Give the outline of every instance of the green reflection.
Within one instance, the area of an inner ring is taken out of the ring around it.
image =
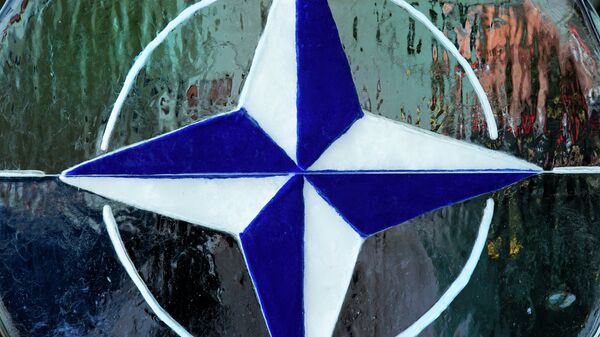
[[[15,169],[35,168],[54,173],[95,156],[108,115],[124,78],[136,54],[176,15],[194,1],[182,0],[163,2],[149,0],[141,1],[81,1],[57,0],[49,2],[30,2],[22,9],[19,2],[9,16],[18,15],[19,20],[12,23],[1,44],[0,87],[0,168]],[[114,148],[140,141],[235,107],[244,78],[247,73],[270,4],[270,0],[222,0],[194,17],[172,34],[162,46],[158,48],[138,78],[136,85],[126,102],[112,142]]]

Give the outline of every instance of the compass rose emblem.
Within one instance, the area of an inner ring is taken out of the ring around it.
[[[326,0],[276,0],[273,4],[237,109],[188,126],[175,131],[107,154],[67,170],[60,177],[66,183],[136,207],[232,234],[239,242],[269,331],[273,337],[329,336],[333,332],[361,245],[367,237],[430,211],[499,189],[541,172],[539,167],[510,156],[419,129],[365,112],[361,109],[346,56]]]

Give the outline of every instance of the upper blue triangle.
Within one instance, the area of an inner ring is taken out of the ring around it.
[[[338,34],[335,22],[326,0],[297,0],[296,4],[297,14],[296,29],[298,85],[297,98],[297,129],[298,133],[297,154],[297,162],[300,167],[306,169],[318,159],[320,155],[358,119],[363,116],[348,62]]]
[[[165,135],[113,153],[80,165],[68,171],[66,176],[81,175],[164,175],[218,173],[276,173],[297,171],[297,166],[285,153],[247,114],[243,109],[196,123]]]
[[[317,190],[360,235],[365,237],[399,224],[433,210],[475,197],[486,193],[495,191],[516,182],[536,174],[536,172],[510,173],[381,173],[363,174],[359,173],[310,175],[306,178],[315,186]]]
[[[260,301],[267,324],[272,337],[304,337],[303,294],[304,244],[304,214],[303,187],[304,179],[300,176],[294,176],[265,207],[240,236],[243,249],[251,276]]]

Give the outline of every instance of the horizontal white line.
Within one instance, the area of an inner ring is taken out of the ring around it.
[[[41,177],[48,176],[45,172],[37,170],[0,170],[0,177]]]
[[[556,174],[600,174],[600,166],[582,166],[578,167],[558,167],[549,172]]]
[[[399,170],[395,171],[391,170],[379,171],[375,170],[351,171],[320,171],[290,172],[272,172],[266,173],[262,172],[248,173],[212,173],[190,174],[162,174],[140,175],[82,175],[66,176],[70,178],[85,177],[110,178],[152,178],[187,177],[191,178],[200,177],[241,177],[272,176],[278,175],[280,176],[297,174],[308,175],[341,174],[446,174],[477,173],[481,174],[486,173],[512,173],[565,174],[600,174],[600,166],[582,166],[580,167],[559,167],[552,170],[539,171],[527,170]],[[0,178],[39,177],[59,177],[61,174],[48,174],[39,170],[0,170]]]
[[[284,176],[301,175],[305,176],[318,175],[349,175],[390,174],[484,174],[535,174],[544,173],[543,171],[523,170],[399,170],[395,171],[391,170],[371,171],[367,170],[359,171],[347,170],[349,171],[339,170],[334,171],[310,171],[288,172],[255,172],[249,173],[245,172],[239,173],[199,173],[167,174],[137,174],[133,175],[129,174],[104,174],[100,175],[94,174],[68,175],[63,175],[65,179],[76,178],[128,178],[151,179],[161,179],[170,178],[177,179],[210,178],[238,178],[259,177]]]

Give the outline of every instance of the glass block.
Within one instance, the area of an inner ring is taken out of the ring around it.
[[[594,336],[599,333],[595,215],[598,170],[598,16],[586,0],[553,0],[432,2],[396,0],[228,0],[178,1],[168,4],[151,1],[34,2],[10,0],[0,9],[0,71],[3,75],[0,118],[0,337],[121,335],[314,337],[319,336]]]

